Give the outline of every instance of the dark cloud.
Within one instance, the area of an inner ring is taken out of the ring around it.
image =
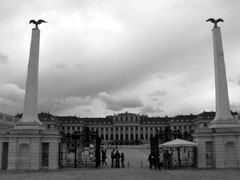
[[[230,104],[230,108],[232,111],[236,111],[240,112],[240,102],[233,102]]]
[[[145,106],[145,107],[141,109],[141,113],[146,114],[154,114],[159,113],[157,114],[162,113],[164,112],[164,110],[157,107],[158,108],[156,108],[152,106],[149,105]]]
[[[102,92],[98,94],[99,99],[100,99],[106,104],[107,108],[108,109],[114,111],[119,111],[124,109],[125,108],[134,108],[141,107],[143,105],[139,97],[135,95],[122,95],[116,96],[110,95],[105,92]]]
[[[14,115],[19,112],[22,112],[23,110],[24,90],[20,88],[15,84],[0,84],[0,111],[13,115]]]
[[[159,99],[154,97],[155,98],[151,98],[152,101],[159,101]]]
[[[162,90],[158,90],[154,91],[151,93],[150,94],[151,97],[154,97],[163,96],[167,94],[166,91]]]
[[[73,108],[77,106],[84,106],[91,105],[92,101],[93,100],[89,97],[79,97],[73,96],[65,97],[61,96],[63,97],[57,97],[53,99],[44,100],[46,101],[40,103],[40,107],[41,111],[56,113],[60,112],[60,111]]]
[[[67,64],[61,63],[59,63],[54,66],[58,69],[64,70],[67,70],[68,68]]]
[[[8,57],[0,52],[0,63],[8,63]]]

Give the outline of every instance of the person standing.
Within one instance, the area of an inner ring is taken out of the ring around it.
[[[102,165],[107,165],[106,158],[107,160],[106,152],[106,148],[105,151],[103,148],[102,151]]]
[[[119,151],[117,150],[115,155],[116,163],[116,168],[119,168],[120,166],[120,156],[121,158]]]
[[[121,154],[121,167],[124,168],[125,168],[125,164],[124,163],[125,157],[123,151]]]
[[[149,167],[151,170],[154,163],[154,156],[152,152],[149,154],[148,160],[149,162]]]
[[[113,168],[114,167],[115,155],[115,149],[113,149],[111,153],[111,167]]]

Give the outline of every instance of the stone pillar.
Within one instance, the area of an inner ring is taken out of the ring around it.
[[[39,54],[40,34],[40,30],[37,28],[33,28],[32,31],[32,37],[31,41],[30,52],[28,68],[26,86],[25,95],[24,106],[23,115],[19,122],[18,122],[14,128],[17,129],[43,129],[43,128],[42,124],[38,118],[38,112],[37,108],[38,104],[38,74],[39,58]]]
[[[106,127],[103,127],[103,140],[106,141]]]
[[[136,140],[136,126],[133,126],[133,140]]]
[[[116,130],[114,125],[113,128],[113,140],[116,140]]]
[[[49,169],[58,169],[59,164],[58,160],[60,159],[58,158],[59,152],[59,141],[56,137],[55,139],[52,139],[49,143]]]
[[[126,128],[125,130],[126,126],[123,126],[123,139],[125,142],[126,138]]]
[[[236,120],[232,117],[230,110],[228,92],[227,82],[224,58],[224,54],[223,50],[221,32],[219,27],[214,27],[212,31],[213,38],[214,58],[215,79],[216,102],[216,114],[214,120],[210,123],[210,128],[227,127],[233,127],[237,124]]]
[[[130,142],[131,134],[131,128],[132,127],[128,126],[128,139]]]
[[[17,148],[18,148],[17,144],[17,140],[14,136],[13,138],[10,138],[9,141],[8,159],[8,165],[7,170],[16,170],[17,158]]]
[[[150,127],[148,125],[148,139],[146,140],[150,140],[151,133],[150,132]]]
[[[118,140],[122,139],[120,138],[121,132],[120,134],[121,130],[121,126],[118,126]]]
[[[42,136],[36,136],[38,137],[33,137],[32,136],[30,145],[31,157],[31,170],[39,170],[40,168],[41,159],[40,161],[41,153],[40,148],[41,150],[41,146],[40,137]]]
[[[143,127],[143,140],[145,141],[146,140],[146,136],[145,127]]]
[[[2,139],[0,139],[0,171],[2,168],[2,152],[3,144]]]
[[[224,160],[225,150],[223,137],[222,135],[218,136],[215,135],[214,140],[215,144],[213,145],[215,145],[214,149],[216,161],[215,167],[218,168],[223,168],[225,167]]]

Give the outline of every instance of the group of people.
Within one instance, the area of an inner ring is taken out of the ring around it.
[[[111,153],[111,167],[114,168],[114,167],[117,168],[121,168],[119,167],[125,168],[125,163],[124,165],[125,157],[123,152],[120,153],[118,150],[113,149]],[[106,158],[107,160],[107,151],[106,149],[102,149],[101,153],[102,157],[101,155],[102,159],[101,157],[102,162],[102,166],[105,165],[107,165]]]
[[[151,169],[155,168],[153,169],[159,169],[160,171],[161,167],[164,167],[166,169],[167,169],[171,168],[172,164],[171,161],[172,163],[172,154],[167,151],[169,150],[166,150],[163,154],[163,164],[160,159],[160,155],[159,153],[155,153],[151,152],[149,155],[148,159],[149,163],[149,168]]]
[[[121,162],[121,167],[123,168],[125,167],[124,160],[125,162],[125,157],[123,152],[120,153],[118,150],[113,149],[111,153],[111,167],[114,168],[114,167],[116,168],[120,168],[120,164]]]

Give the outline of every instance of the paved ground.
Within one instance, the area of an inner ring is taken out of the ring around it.
[[[0,171],[0,179],[3,180],[238,180],[240,176],[240,170],[204,170],[192,169],[170,170],[150,170],[146,168],[135,168],[115,169],[109,168],[103,167],[105,168],[91,169],[68,169],[53,171],[26,172],[22,171],[15,171],[11,172],[7,171]]]

